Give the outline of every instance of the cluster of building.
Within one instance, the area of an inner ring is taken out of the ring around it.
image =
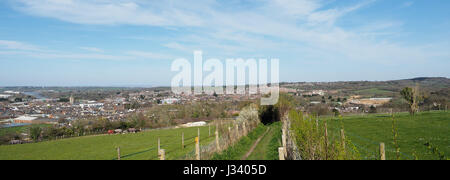
[[[78,119],[101,117],[113,120],[122,120],[126,119],[128,115],[137,111],[143,111],[143,107],[147,107],[155,105],[188,104],[194,103],[197,101],[223,102],[228,101],[233,101],[254,100],[260,97],[259,95],[238,94],[224,95],[212,95],[204,94],[196,95],[192,94],[188,95],[175,95],[169,90],[160,90],[158,91],[143,91],[132,93],[124,93],[126,96],[121,93],[114,94],[107,98],[98,101],[78,99],[76,99],[71,95],[68,101],[62,101],[58,98],[53,98],[35,97],[29,98],[31,95],[18,92],[5,92],[5,100],[0,102],[0,123],[4,125],[8,125],[14,124],[18,125],[36,123],[49,123],[56,124],[62,120],[65,122]],[[20,102],[15,102],[14,99],[18,97],[22,97]]]
[[[62,102],[58,99],[25,99],[21,102],[5,101],[0,102],[0,123],[8,125],[14,124],[18,125],[36,123],[51,123],[56,124],[62,120],[68,121],[91,117],[106,117],[106,118],[119,120],[125,118],[126,114],[133,112],[123,107],[128,103],[125,99],[109,102],[105,100],[99,101],[101,102],[86,100],[76,100],[71,96],[69,102]]]

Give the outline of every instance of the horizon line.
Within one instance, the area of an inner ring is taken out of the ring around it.
[[[0,86],[0,88],[15,88],[19,87],[34,88],[169,88],[172,86],[168,85],[14,85],[12,86]],[[380,80],[363,80],[333,81],[283,81],[278,83],[278,84],[301,83],[326,83],[347,82],[381,82],[394,81],[409,80],[413,80],[423,78],[427,78],[429,79],[434,78],[436,79],[441,78],[450,79],[447,77],[413,77],[415,78],[402,79]],[[238,85],[241,86],[249,86],[249,84],[245,84],[247,85]],[[183,86],[186,87],[197,87],[195,86]],[[210,87],[208,86],[202,86],[205,87]],[[226,87],[225,85],[222,87]],[[267,83],[270,84],[272,83]],[[259,83],[258,86],[260,85]]]

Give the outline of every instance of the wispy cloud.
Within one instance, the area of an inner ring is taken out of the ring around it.
[[[161,8],[164,7],[171,7],[171,1],[154,1],[138,3],[138,1],[114,1],[104,0],[100,1],[74,0],[36,0],[32,1],[26,0],[18,0],[15,7],[19,10],[26,13],[40,16],[54,18],[75,23],[86,24],[106,24],[113,25],[120,24],[143,25],[163,26],[167,25],[172,26],[184,25],[189,26],[193,26],[201,24],[201,20],[187,12],[171,8]]]
[[[39,48],[38,46],[28,43],[16,41],[10,41],[0,40],[0,55],[10,56],[11,55],[17,55],[35,58],[42,59],[56,59],[63,60],[67,59],[78,60],[113,60],[117,61],[128,60],[137,60],[144,59],[149,60],[172,59],[175,57],[173,56],[159,53],[155,53],[146,51],[136,51],[132,50],[120,52],[116,52],[115,54],[105,54],[103,50],[98,48],[92,47],[81,47],[79,48],[90,52],[91,53],[77,53],[66,51],[52,50]]]
[[[368,5],[374,2],[375,2],[375,0],[372,0],[368,1],[363,1],[360,3],[350,6],[342,8],[336,8],[319,11],[312,12],[312,13],[308,15],[308,23],[311,24],[316,25],[320,23],[325,23],[329,25],[334,23],[336,20],[349,13],[355,11]]]
[[[0,48],[14,50],[25,50],[36,51],[40,49],[37,46],[21,42],[15,41],[4,40],[0,40]]]
[[[155,60],[159,60],[174,59],[174,56],[170,55],[163,54],[159,53],[157,53],[146,51],[127,51],[124,53],[138,58],[152,59]]]
[[[100,48],[92,47],[91,47],[80,47],[80,49],[92,52],[102,53],[105,51],[101,49]]]
[[[232,54],[239,56],[261,52],[267,52],[282,53],[290,50],[295,60],[299,56],[313,57],[319,59],[336,56],[349,60],[385,62],[412,61],[421,61],[423,56],[439,54],[446,56],[439,49],[431,50],[420,45],[407,44],[391,39],[386,35],[399,34],[403,33],[400,28],[393,31],[388,27],[397,26],[402,26],[402,22],[397,22],[393,25],[382,20],[376,21],[379,25],[374,25],[369,22],[361,24],[353,29],[347,29],[339,26],[337,22],[344,17],[354,12],[360,11],[378,1],[374,0],[364,0],[357,3],[344,3],[339,6],[326,6],[333,1],[321,0],[257,0],[258,6],[247,8],[226,9],[222,1],[209,0],[201,1],[192,0],[172,1],[154,1],[124,0],[119,1],[105,0],[98,1],[76,0],[17,0],[14,7],[22,12],[33,15],[58,19],[64,21],[81,24],[116,25],[129,25],[156,26],[167,28],[186,28],[190,30],[183,33],[182,37],[168,38],[161,46],[180,51],[190,51],[194,49],[213,49],[226,55]],[[128,51],[123,55],[136,57],[158,59],[166,59],[171,57],[152,52]],[[413,2],[409,1],[404,4],[410,6]],[[90,49],[93,53],[96,49]]]
[[[163,46],[168,48],[177,50],[179,51],[190,52],[193,50],[185,46],[175,42],[171,42],[169,43],[163,45]]]

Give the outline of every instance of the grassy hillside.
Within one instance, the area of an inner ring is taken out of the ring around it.
[[[413,117],[406,113],[395,114],[395,120],[397,121],[398,133],[398,142],[401,154],[401,159],[413,159],[416,157],[419,159],[438,159],[439,157],[433,153],[425,144],[430,143],[436,147],[448,158],[450,158],[450,112],[438,111],[432,112],[422,112]],[[392,118],[386,114],[377,114],[373,115],[355,116],[342,117],[342,125],[339,119],[328,119],[330,130],[336,135],[343,124],[345,130],[346,136],[350,138],[360,152],[363,159],[378,159],[379,143],[383,141],[386,145],[386,153],[387,159],[396,159],[395,148],[393,143],[392,122]]]
[[[62,159],[75,160],[79,159],[86,160],[111,160],[117,158],[117,154],[116,147],[120,146],[122,159],[140,159],[144,160],[151,159],[157,159],[157,139],[160,138],[161,144],[161,148],[166,150],[166,159],[182,159],[186,154],[194,149],[194,139],[197,134],[197,127],[185,128],[161,130],[156,130],[133,134],[117,135],[88,136],[45,142],[26,144],[0,146],[0,160],[13,159],[45,159],[58,160]],[[214,139],[213,134],[208,138],[208,126],[201,127],[200,143],[203,145],[210,142]],[[184,131],[185,143],[186,147],[182,150],[181,141],[181,135]],[[214,132],[213,127],[211,127],[211,132]]]
[[[355,91],[356,94],[364,96],[373,97],[389,97],[391,96],[396,92],[384,90],[376,88],[369,88],[371,89],[367,89],[359,90]]]

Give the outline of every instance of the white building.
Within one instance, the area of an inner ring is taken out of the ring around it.
[[[4,91],[4,93],[9,94],[20,94],[20,92],[12,91]]]
[[[188,123],[181,125],[184,127],[194,127],[201,126],[205,126],[207,123],[203,121],[198,121],[200,122],[194,122]]]
[[[174,104],[179,102],[180,100],[176,98],[165,98],[167,99],[162,100],[162,104]]]
[[[80,107],[83,108],[85,107],[92,108],[94,107],[95,108],[103,107],[105,105],[102,103],[88,103],[86,104],[80,104]]]
[[[75,102],[75,100],[73,96],[70,96],[69,101],[71,105],[72,103],[72,106]]]
[[[0,98],[7,99],[12,96],[10,95],[4,94],[0,94]]]
[[[37,119],[39,118],[37,117],[25,116],[21,116],[19,117],[14,119],[14,123],[31,123]]]

